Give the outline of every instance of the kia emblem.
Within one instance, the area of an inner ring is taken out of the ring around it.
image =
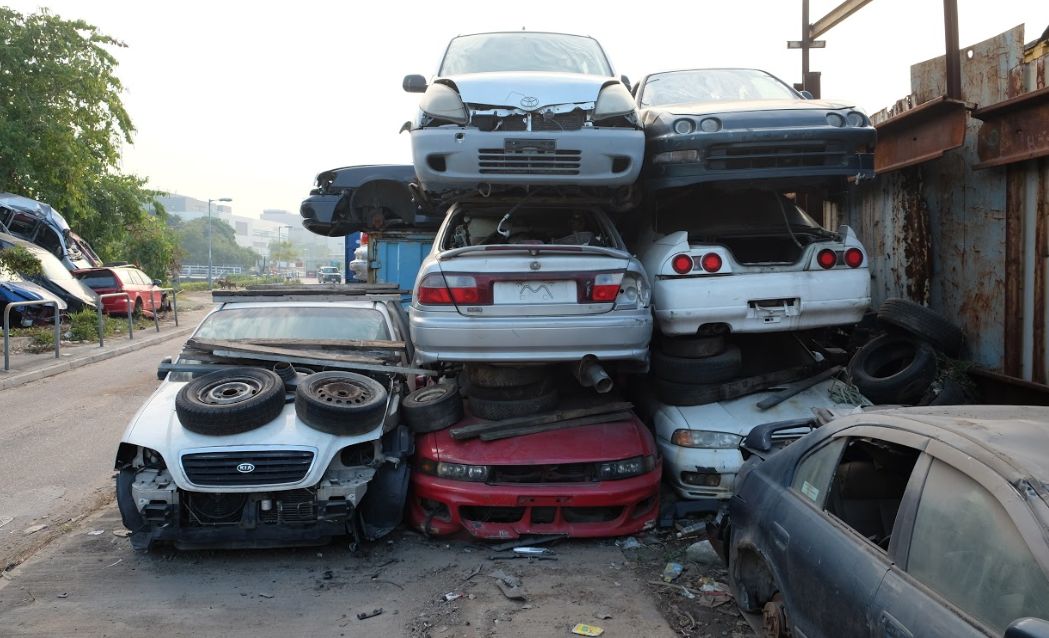
[[[521,106],[527,108],[533,108],[538,105],[539,99],[535,97],[530,96],[526,96],[520,100]]]
[[[255,464],[247,463],[241,463],[236,468],[238,472],[243,473],[249,473],[253,472],[256,468]]]

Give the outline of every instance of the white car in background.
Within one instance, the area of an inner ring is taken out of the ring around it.
[[[654,314],[660,331],[669,337],[724,332],[740,333],[783,332],[857,323],[870,305],[870,276],[866,251],[850,227],[842,225],[836,233],[823,228],[786,195],[764,190],[726,190],[704,187],[675,194],[659,202],[647,227],[639,234],[638,254],[652,280]]]
[[[483,185],[486,193],[494,185],[548,186],[553,185],[616,187],[634,184],[642,167],[645,141],[636,106],[623,78],[617,78],[600,44],[593,38],[568,34],[533,32],[499,32],[457,36],[448,46],[436,76],[429,84],[422,75],[408,75],[402,86],[408,92],[422,93],[419,116],[409,125],[416,173],[424,191],[473,190]]]

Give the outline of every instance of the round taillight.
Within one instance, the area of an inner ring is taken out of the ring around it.
[[[862,251],[856,248],[850,248],[845,251],[843,258],[846,265],[852,268],[859,268],[863,263],[864,259]]]
[[[674,271],[679,274],[687,274],[691,272],[693,268],[693,260],[691,256],[686,254],[678,254],[672,260],[671,265]]]
[[[716,253],[706,253],[701,260],[701,265],[704,271],[711,273],[717,272],[721,269],[723,262],[721,256]]]
[[[817,255],[817,262],[823,269],[831,269],[837,264],[837,255],[833,250],[827,249],[823,249]]]
[[[359,241],[359,245],[363,246],[368,244],[369,238],[368,239],[368,234],[362,232],[360,235]]]

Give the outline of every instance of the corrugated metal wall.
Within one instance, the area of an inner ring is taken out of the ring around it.
[[[982,121],[969,117],[964,145],[928,162],[884,174],[850,192],[836,216],[856,230],[871,254],[873,303],[898,295],[925,303],[956,321],[965,330],[969,358],[978,364],[1045,384],[1049,333],[1045,328],[1049,281],[1046,275],[1049,189],[1049,165],[1044,158],[978,170],[977,139]],[[1025,64],[1022,26],[962,50],[962,98],[978,107],[989,106],[1048,84],[1045,56]],[[913,103],[917,105],[946,93],[945,65],[943,57],[914,65],[911,71]]]

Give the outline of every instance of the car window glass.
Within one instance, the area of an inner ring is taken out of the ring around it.
[[[927,477],[915,518],[906,571],[951,602],[990,627],[999,636],[1008,624],[1021,617],[1049,618],[1049,581],[1036,562],[1005,510],[992,495],[972,479],[945,463],[934,461]]]
[[[599,44],[591,38],[564,34],[540,33],[516,33],[489,33],[457,37],[450,42],[439,72],[441,76],[472,73],[525,71],[538,72],[561,72],[611,76],[611,69]]]
[[[133,269],[129,269],[125,270],[130,274],[132,280],[135,284],[142,285],[148,285],[151,283],[145,275],[140,271]]]
[[[646,80],[640,102],[641,106],[659,106],[697,102],[784,99],[800,99],[791,89],[777,79],[762,71],[747,69],[708,69],[704,70],[682,71],[654,74]]]
[[[791,230],[795,233],[818,232],[823,230],[821,226],[790,199],[784,196],[757,190],[725,191],[714,189],[707,189],[693,196],[659,209],[657,220],[657,230],[666,233],[684,230],[688,232],[690,241],[716,240],[721,237],[772,231],[787,235]]]
[[[37,228],[38,222],[34,217],[28,214],[15,211],[7,225],[11,233],[32,242]]]
[[[109,271],[93,271],[80,274],[78,278],[81,282],[93,289],[109,288],[113,288],[117,287],[117,283],[113,274]]]
[[[195,336],[202,339],[235,340],[254,339],[388,340],[389,335],[383,315],[372,309],[360,308],[295,306],[291,307],[242,308],[228,308],[211,314],[202,323]]]
[[[800,461],[795,472],[791,487],[799,492],[807,500],[821,509],[826,499],[827,491],[845,443],[845,438],[832,441],[811,453]]]
[[[587,210],[563,209],[522,209],[496,210],[473,211],[459,214],[450,221],[445,237],[444,248],[448,249],[479,245],[525,244],[580,245],[618,248],[620,244],[593,212]]]
[[[920,453],[917,449],[870,438],[853,438],[848,441],[835,470],[823,509],[883,550],[887,550],[899,508],[909,479]]]
[[[64,252],[63,247],[57,234],[51,229],[46,227],[42,227],[35,241],[39,245],[58,257],[62,257]]]

